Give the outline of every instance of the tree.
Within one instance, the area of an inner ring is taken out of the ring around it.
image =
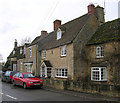
[[[27,37],[21,40],[21,44],[20,45],[22,46],[26,43],[31,43],[31,38],[29,37]]]

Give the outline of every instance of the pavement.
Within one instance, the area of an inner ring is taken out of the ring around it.
[[[44,86],[44,89],[52,92],[60,93],[72,96],[81,97],[81,98],[90,99],[101,101],[108,101],[113,102],[120,103],[120,98],[114,97],[109,97],[98,94],[93,94],[80,92],[76,91],[64,90],[58,89],[47,87]]]

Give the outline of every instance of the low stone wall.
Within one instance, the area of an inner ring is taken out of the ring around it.
[[[104,84],[94,83],[85,83],[77,82],[70,80],[56,80],[48,78],[45,78],[44,80],[43,78],[44,86],[55,88],[58,89],[70,90],[82,92],[89,93],[93,93],[100,94],[108,96],[116,97],[120,97],[120,85],[118,85],[116,86],[103,83]]]

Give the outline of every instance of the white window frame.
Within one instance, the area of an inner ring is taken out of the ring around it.
[[[32,56],[32,47],[29,47],[30,55],[31,58]]]
[[[15,50],[13,50],[13,56],[15,54]]]
[[[66,45],[64,46],[62,46],[61,49],[61,56],[66,56]]]
[[[43,50],[42,53],[42,58],[45,59],[46,57],[46,50]]]
[[[68,78],[68,69],[58,68],[56,68],[56,72],[55,76],[61,78]]]
[[[20,54],[22,54],[22,47],[20,50]]]
[[[103,46],[99,46],[97,47],[96,48],[96,58],[103,58],[104,56],[104,47]]]
[[[107,71],[106,67],[91,67],[91,80],[94,81],[107,81]]]
[[[24,47],[24,54],[26,54],[26,47]]]
[[[62,35],[62,32],[60,28],[59,28],[57,32],[57,40],[61,39]]]
[[[23,64],[22,60],[21,62],[20,60],[20,72],[22,72]]]

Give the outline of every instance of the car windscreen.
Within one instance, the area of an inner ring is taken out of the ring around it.
[[[6,71],[5,75],[8,76],[10,75],[11,71]]]
[[[34,78],[36,77],[32,74],[23,74],[23,77],[26,78]]]

